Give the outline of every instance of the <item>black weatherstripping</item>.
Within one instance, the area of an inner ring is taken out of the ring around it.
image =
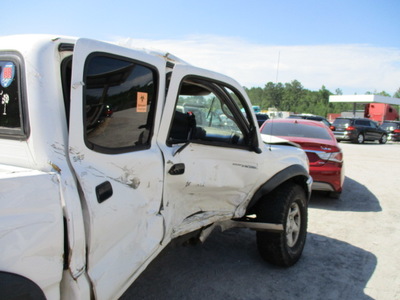
[[[59,53],[60,52],[69,51],[73,51],[74,49],[74,44],[68,43],[61,43],[58,48]]]

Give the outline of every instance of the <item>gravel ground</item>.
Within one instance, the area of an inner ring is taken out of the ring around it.
[[[246,229],[234,229],[221,233],[215,231],[204,244],[194,246],[168,247],[149,266],[121,298],[121,300],[134,299],[260,299],[308,299],[367,299],[400,300],[400,143],[389,143],[385,145],[374,143],[367,143],[360,145],[341,143],[345,158],[346,177],[342,197],[338,200],[328,199],[322,194],[315,193],[311,198],[309,210],[308,236],[302,258],[295,266],[285,269],[272,266],[262,261],[257,252],[254,232]]]

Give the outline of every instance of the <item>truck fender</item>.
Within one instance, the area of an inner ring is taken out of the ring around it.
[[[310,178],[309,173],[303,166],[299,165],[292,165],[284,169],[279,172],[272,177],[259,188],[253,196],[249,203],[247,207],[247,212],[253,208],[258,201],[265,195],[269,193],[286,181],[292,180],[300,184],[304,189],[306,193],[307,198],[311,197],[310,196],[311,192],[307,186],[307,180]]]
[[[37,284],[27,278],[16,274],[0,271],[0,294],[2,299],[24,299],[47,300],[43,292]]]

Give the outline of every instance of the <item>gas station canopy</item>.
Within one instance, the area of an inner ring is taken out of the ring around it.
[[[400,105],[400,100],[399,98],[395,98],[378,95],[333,95],[329,96],[329,102],[337,102],[358,103],[382,103],[396,105]]]

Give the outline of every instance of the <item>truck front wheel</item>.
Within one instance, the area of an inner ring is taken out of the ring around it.
[[[304,190],[298,185],[291,183],[286,183],[278,188],[258,205],[257,210],[257,216],[258,222],[265,222],[270,223],[283,224],[284,232],[269,232],[257,231],[257,244],[261,257],[266,261],[275,265],[286,267],[291,266],[297,262],[301,256],[305,244],[307,232],[307,200]]]

